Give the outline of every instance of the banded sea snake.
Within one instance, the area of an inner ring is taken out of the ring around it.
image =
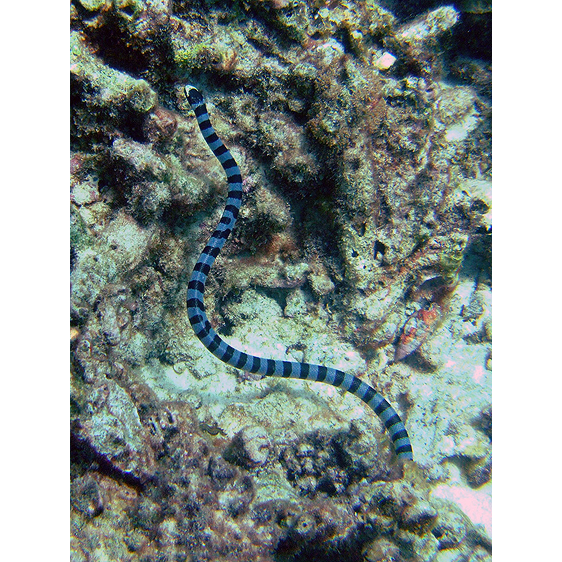
[[[226,173],[228,184],[228,195],[222,216],[196,263],[188,285],[187,298],[187,308],[189,320],[196,335],[206,348],[216,357],[231,366],[256,374],[278,377],[303,379],[326,383],[345,390],[355,395],[368,405],[380,418],[388,431],[399,460],[413,460],[413,453],[409,437],[405,427],[399,416],[387,401],[375,390],[355,376],[334,368],[307,363],[269,359],[251,355],[238,350],[227,343],[215,332],[207,318],[204,307],[204,293],[206,280],[212,265],[232,230],[235,224],[242,202],[242,179],[240,169],[229,151],[217,135],[211,124],[203,96],[196,88],[188,85],[185,89],[185,95],[196,116],[200,130],[207,144],[221,164]]]

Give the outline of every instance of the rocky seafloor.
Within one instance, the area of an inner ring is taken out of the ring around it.
[[[71,97],[71,561],[216,561],[469,562],[491,561],[491,69],[489,45],[490,2],[469,0],[446,6],[438,2],[273,0],[205,1],[125,0],[74,0],[70,3]],[[204,93],[213,124],[242,168],[245,198],[238,222],[209,276],[205,299],[210,322],[229,343],[252,354],[334,366],[361,377],[383,394],[401,415],[411,436],[415,462],[399,466],[381,422],[358,398],[321,383],[257,377],[240,372],[216,360],[193,335],[186,314],[186,289],[191,270],[222,211],[227,187],[223,170],[204,142],[181,89],[190,82]],[[410,331],[414,320],[425,330]]]

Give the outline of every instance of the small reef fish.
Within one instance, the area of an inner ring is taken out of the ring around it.
[[[414,352],[423,344],[436,329],[443,314],[442,306],[436,302],[432,302],[429,307],[420,309],[409,317],[404,325],[397,345],[395,350],[394,361],[400,361]]]

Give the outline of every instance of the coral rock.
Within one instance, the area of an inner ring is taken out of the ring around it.
[[[232,440],[230,445],[225,453],[225,457],[235,463],[246,468],[253,468],[265,464],[269,457],[272,447],[271,441],[265,430],[262,427],[256,426],[245,428],[236,434]]]
[[[130,474],[138,478],[145,478],[151,475],[155,469],[153,453],[150,447],[147,435],[140,421],[137,410],[128,394],[112,380],[107,380],[103,383],[98,385],[89,400],[89,407],[92,413],[83,423],[78,433],[81,438],[86,440],[93,450],[106,459],[119,471]]]

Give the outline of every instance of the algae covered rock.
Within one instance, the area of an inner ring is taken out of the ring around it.
[[[73,134],[78,137],[105,134],[111,134],[110,123],[124,124],[129,112],[139,116],[147,113],[156,105],[157,95],[145,80],[138,80],[105,64],[93,53],[93,49],[87,44],[83,35],[77,32],[72,32],[70,45],[71,51],[71,78],[74,82],[74,87],[82,93],[80,103],[76,105],[76,112],[72,124],[74,128]],[[94,107],[104,111],[104,119],[96,120]],[[91,112],[88,117],[87,112]]]
[[[87,401],[82,407],[86,415],[76,436],[95,452],[106,460],[117,469],[136,478],[143,479],[152,475],[155,469],[153,453],[147,445],[147,435],[140,421],[137,410],[126,391],[110,380],[98,385],[94,393],[87,397]]]
[[[409,3],[280,1],[208,2],[144,0],[78,0],[71,3],[71,450],[71,554],[75,560],[255,560],[260,562],[340,559],[344,561],[422,560],[442,562],[491,559],[488,510],[491,484],[491,73],[489,64],[458,48],[467,17],[478,15],[478,3],[426,7]],[[221,215],[227,188],[223,169],[202,138],[182,90],[187,82],[204,92],[211,121],[242,170],[243,204],[237,225],[211,271],[204,292],[209,320],[221,337],[249,354],[332,366],[361,377],[387,398],[404,420],[414,447],[415,464],[397,465],[384,425],[357,397],[322,383],[252,376],[221,364],[196,338],[186,317],[185,300],[190,271]],[[411,335],[412,319],[420,320],[426,337]],[[408,354],[398,353],[407,335],[415,343]]]

